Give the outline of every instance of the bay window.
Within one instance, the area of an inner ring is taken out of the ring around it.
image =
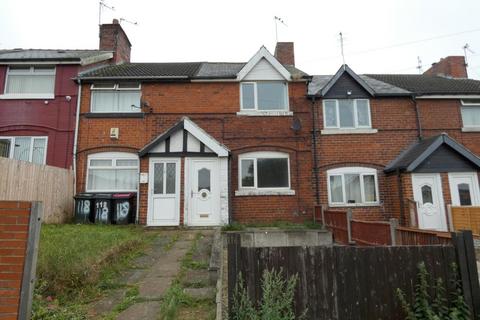
[[[0,137],[0,157],[10,158],[23,161],[32,162],[38,164],[45,164],[46,160],[47,137],[37,136],[33,137],[27,136],[18,136],[16,137]]]
[[[290,189],[290,182],[289,159],[288,154],[279,152],[253,152],[240,155],[239,158],[239,189],[261,189],[265,190],[280,189]]]
[[[98,113],[113,113],[117,112],[120,113],[141,112],[140,100],[141,96],[140,85],[139,83],[125,82],[123,83],[96,83],[91,86],[91,112]]]
[[[257,81],[255,82],[244,82],[240,84],[241,90],[240,97],[241,95],[241,111],[288,111],[288,87],[286,82],[280,81]]]
[[[367,128],[371,128],[371,120],[369,100],[367,99],[328,99],[323,101],[324,127],[330,129],[348,129]]]
[[[8,68],[4,95],[17,96],[27,98],[54,98],[55,76],[55,67],[47,65],[28,66],[22,65],[13,65]]]
[[[365,205],[378,204],[378,189],[377,174],[375,169],[358,167],[347,167],[345,168],[340,168],[327,171],[329,203],[331,205],[345,206],[358,205]]]
[[[97,153],[89,156],[88,160],[87,177],[87,192],[94,192],[137,191],[138,187],[139,165],[139,161],[137,156],[129,153]]]
[[[461,101],[462,104],[461,109],[462,119],[463,123],[463,127],[467,129],[470,128],[476,128],[480,129],[480,99],[466,99]]]

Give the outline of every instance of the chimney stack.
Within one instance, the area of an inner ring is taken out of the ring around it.
[[[439,62],[433,63],[431,68],[424,72],[425,76],[426,75],[440,76],[450,78],[468,78],[467,67],[464,56],[449,56],[445,58],[441,58]]]
[[[113,19],[112,24],[104,24],[100,25],[100,36],[99,49],[106,51],[113,51],[113,59],[112,57],[113,64],[118,64],[127,62],[131,62],[130,61],[131,44],[126,34],[117,19]]]
[[[277,42],[274,55],[279,62],[284,65],[290,65],[294,66],[295,64],[294,51],[294,43],[292,42]]]

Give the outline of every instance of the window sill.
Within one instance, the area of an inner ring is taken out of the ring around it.
[[[329,207],[333,207],[337,208],[344,207],[374,207],[381,206],[381,204],[379,203],[365,203],[347,204],[333,204],[329,203]]]
[[[145,113],[141,112],[136,112],[134,113],[86,113],[83,115],[87,118],[144,118]]]
[[[378,130],[376,129],[323,129],[325,130],[321,130],[321,134],[323,135],[327,135],[346,134],[374,134],[378,132]]]
[[[236,113],[239,116],[293,116],[293,112],[291,111],[240,111]]]
[[[461,129],[463,133],[464,132],[480,132],[480,126],[478,127],[464,127]]]
[[[239,190],[235,191],[235,196],[280,196],[284,195],[289,196],[295,195],[295,190],[287,189],[270,190],[250,189],[242,189],[244,190]]]
[[[0,95],[0,100],[13,100],[34,99],[43,100],[45,99],[52,100],[55,98],[54,94],[2,94],[4,95]]]

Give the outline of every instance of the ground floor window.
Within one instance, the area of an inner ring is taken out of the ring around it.
[[[240,155],[239,158],[239,189],[290,189],[290,184],[289,158],[288,154],[279,152],[253,152]]]
[[[0,136],[0,157],[4,157],[9,158],[31,162],[38,164],[45,164],[46,160],[47,137],[37,136],[32,137],[28,136],[4,137]]]
[[[349,206],[347,205],[378,204],[378,189],[377,174],[375,169],[359,167],[346,167],[327,171],[328,181],[328,187],[329,203],[332,205]]]
[[[88,157],[87,178],[87,191],[92,192],[132,191],[137,191],[138,187],[139,165],[138,155],[127,153],[111,152],[113,153],[101,153],[93,154]]]

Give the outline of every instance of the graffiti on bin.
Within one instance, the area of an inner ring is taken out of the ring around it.
[[[108,219],[109,213],[109,209],[108,202],[106,201],[97,201],[96,204],[96,216],[101,218],[99,220],[103,221],[107,221]]]
[[[127,217],[130,209],[130,203],[126,201],[117,204],[117,215],[119,218],[123,218]]]
[[[82,214],[86,215],[90,213],[90,200],[79,200],[78,203],[77,212]]]

